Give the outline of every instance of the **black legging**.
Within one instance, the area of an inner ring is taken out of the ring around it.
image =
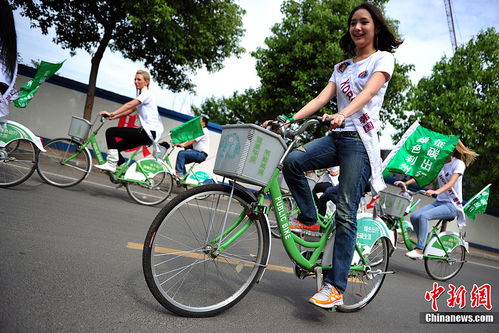
[[[122,151],[130,149],[144,145],[150,145],[152,142],[146,132],[143,128],[119,127],[111,127],[106,130],[106,140],[108,149],[117,149],[119,152],[119,157],[118,166],[125,162],[125,160],[121,154]],[[156,136],[156,131],[150,131],[154,139]],[[116,138],[120,138],[123,139],[116,143]]]

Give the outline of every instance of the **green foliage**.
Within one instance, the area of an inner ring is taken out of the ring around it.
[[[231,97],[218,99],[210,98],[199,108],[193,107],[194,112],[208,113],[214,119],[220,120],[222,124],[242,121],[251,123],[274,118],[278,115],[297,111],[317,95],[327,84],[335,64],[349,57],[339,48],[339,40],[347,29],[348,16],[352,8],[362,2],[357,0],[308,0],[298,1],[286,0],[280,9],[284,15],[283,21],[273,26],[272,35],[265,39],[266,46],[259,48],[251,54],[257,59],[256,69],[262,85],[258,88],[247,90],[241,94],[237,92]],[[413,69],[413,65],[396,65],[396,71],[391,81],[381,114],[382,123],[387,120],[396,125],[398,116],[403,116],[404,94],[410,84],[407,73]],[[336,103],[334,99],[321,111],[325,113],[336,113]],[[382,9],[386,0],[373,1]],[[395,21],[390,22],[395,25]]]
[[[34,1],[12,0],[13,5],[21,9],[21,14],[32,19],[32,25],[40,28],[44,34],[48,34],[50,28],[54,28],[56,35],[53,41],[74,54],[77,49],[83,49],[92,55],[92,68],[90,78],[88,95],[93,95],[99,64],[104,52],[108,47],[114,52],[121,52],[125,58],[144,63],[155,80],[162,86],[176,92],[188,89],[193,91],[194,87],[188,74],[204,66],[211,72],[222,68],[224,58],[233,55],[239,55],[244,51],[238,44],[243,33],[242,22],[243,10],[231,0],[212,0],[208,1],[186,0],[143,0],[139,1],[123,0],[95,0],[91,1],[71,0],[40,0]]]
[[[411,88],[407,110],[414,111],[405,124],[407,126],[417,118],[423,126],[444,134],[460,135],[463,143],[481,155],[469,168],[463,180],[465,193],[463,198],[468,199],[486,185],[492,183],[491,204],[497,209],[499,186],[499,168],[495,167],[499,164],[499,109],[499,79],[497,74],[499,70],[499,35],[493,27],[481,32],[465,45],[459,46],[452,57],[443,57],[434,67],[431,75],[420,80],[416,87]]]

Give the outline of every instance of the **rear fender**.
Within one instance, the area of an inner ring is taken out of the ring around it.
[[[13,140],[18,139],[25,139],[30,141],[34,143],[37,147],[37,148],[43,152],[45,152],[41,139],[37,136],[29,129],[23,125],[19,123],[9,120],[0,120],[0,146],[4,146]]]
[[[458,246],[463,246],[469,254],[469,243],[460,238],[458,233],[450,231],[445,231],[438,234],[438,236],[446,249],[447,252],[452,252],[452,250]],[[436,237],[432,237],[426,246],[424,251],[424,255],[443,256],[445,255],[445,251],[442,248],[441,244]]]

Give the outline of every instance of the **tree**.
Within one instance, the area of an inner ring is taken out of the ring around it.
[[[21,9],[21,14],[31,19],[32,25],[41,29],[43,34],[48,34],[50,28],[55,28],[54,42],[69,50],[74,54],[77,49],[83,49],[92,55],[87,96],[83,118],[90,119],[93,106],[96,81],[100,62],[107,47],[113,52],[120,52],[124,57],[134,61],[144,62],[159,85],[176,92],[184,90],[193,91],[194,87],[187,74],[205,66],[209,72],[221,69],[223,60],[228,56],[241,54],[244,50],[238,44],[243,33],[242,20],[243,10],[231,0],[212,0],[208,1],[190,0],[95,0],[91,1],[73,0],[39,0],[35,1],[11,0],[14,7]]]
[[[404,124],[405,129],[416,119],[424,126],[440,133],[451,135],[460,135],[463,143],[481,155],[471,166],[463,179],[464,198],[468,199],[488,183],[492,183],[492,189],[499,189],[499,168],[496,167],[499,161],[499,123],[495,120],[499,119],[499,79],[497,74],[499,70],[499,35],[493,27],[489,29],[482,31],[465,45],[459,46],[452,57],[444,57],[435,64],[431,75],[420,80],[416,87],[412,88],[409,94],[407,109],[414,112]],[[499,197],[497,192],[491,192],[489,207],[497,207]],[[402,135],[403,130],[397,134]]]
[[[333,65],[348,57],[339,47],[339,40],[347,28],[348,17],[351,9],[363,1],[353,0],[308,0],[298,1],[286,0],[280,9],[284,15],[283,21],[273,26],[272,35],[265,40],[266,47],[259,48],[251,55],[257,59],[256,69],[261,83],[260,88],[247,90],[241,94],[236,92],[231,98],[209,99],[199,108],[192,108],[195,113],[208,113],[214,119],[232,122],[241,121],[250,122],[261,121],[274,118],[278,115],[297,111],[318,94],[326,85],[331,75]],[[395,72],[391,81],[381,114],[381,120],[396,123],[397,115],[404,116],[403,107],[405,101],[404,92],[411,86],[407,73],[413,69],[413,65],[403,65],[397,64]],[[336,104],[334,100],[322,110],[329,113],[336,112]],[[387,0],[372,1],[381,9]],[[392,21],[392,27],[397,22]]]

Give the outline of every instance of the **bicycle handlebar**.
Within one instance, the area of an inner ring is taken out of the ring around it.
[[[402,182],[397,185],[397,186],[402,189],[403,192],[407,192],[411,194],[418,194],[425,195],[427,191],[425,190],[419,190],[415,192],[409,190],[404,182]],[[438,196],[436,194],[432,194],[432,197],[435,198]]]
[[[285,126],[288,120],[282,116],[278,116],[275,121],[270,122],[267,128],[273,131],[280,131],[282,136],[292,139],[297,136],[303,133],[312,125],[318,124],[324,126],[329,127],[331,120],[322,121],[322,117],[318,116],[303,118],[299,120],[306,120],[298,129],[294,130],[287,130]],[[344,128],[345,126],[344,120],[340,128]]]

